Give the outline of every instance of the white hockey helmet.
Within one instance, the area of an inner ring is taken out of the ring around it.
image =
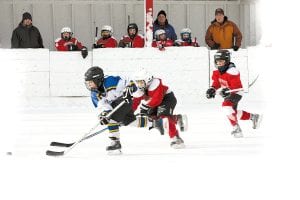
[[[160,35],[165,34],[166,34],[165,30],[163,29],[159,29],[155,31],[155,38],[156,40],[160,40],[159,37]]]
[[[181,34],[191,34],[192,32],[190,28],[183,28],[180,33]]]
[[[190,28],[184,28],[180,31],[181,39],[185,41],[185,40],[190,39],[191,39],[191,34],[192,32]],[[184,35],[188,35],[188,38],[184,37]]]
[[[143,69],[140,70],[134,74],[134,78],[133,76],[135,82],[136,82],[137,87],[140,89],[145,89],[148,84],[152,81],[153,77],[153,76],[148,73],[147,70]]]
[[[102,25],[101,32],[106,31],[108,31],[111,37],[113,33],[113,31],[112,27],[108,25],[104,25],[103,27]]]
[[[62,34],[67,32],[68,33],[72,34],[71,28],[69,27],[63,27],[61,30],[61,32]]]

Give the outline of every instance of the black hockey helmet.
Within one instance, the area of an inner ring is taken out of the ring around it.
[[[231,59],[230,52],[228,50],[224,49],[222,50],[218,50],[214,56],[214,60],[215,64],[216,64],[218,60],[225,60],[225,65],[228,65],[230,63]]]
[[[90,68],[86,71],[86,72],[84,76],[85,76],[85,81],[92,81],[96,84],[97,88],[97,89],[102,88],[102,86],[104,79],[104,74],[103,70],[99,67],[98,66],[94,66]]]

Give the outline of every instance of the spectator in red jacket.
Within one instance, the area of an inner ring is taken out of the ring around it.
[[[197,41],[196,42],[196,37],[193,39],[192,40],[191,33],[192,35],[191,29],[187,28],[183,28],[180,33],[181,38],[175,41],[175,46],[190,46],[199,47],[199,45]]]
[[[118,43],[116,39],[112,36],[113,32],[113,31],[112,27],[108,25],[104,25],[101,29],[101,37],[97,42],[97,43],[92,46],[95,48],[116,48],[118,45]]]
[[[81,44],[75,37],[72,37],[73,33],[69,27],[63,27],[61,30],[61,38],[57,38],[55,41],[55,46],[58,51],[81,51],[82,57],[84,58],[88,55],[88,51],[86,47]]]
[[[133,48],[143,48],[145,43],[144,38],[142,35],[138,34],[138,27],[136,23],[132,23],[128,25],[127,30],[127,34],[129,35],[124,35],[119,42],[119,47],[121,47],[126,48],[124,47]]]
[[[165,47],[174,46],[174,44],[173,40],[170,39],[166,37],[166,33],[165,30],[161,29],[160,29],[155,32],[155,40],[153,40],[152,45],[152,47],[156,47],[163,51],[164,49],[165,51]]]

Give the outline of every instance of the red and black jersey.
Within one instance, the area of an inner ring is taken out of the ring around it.
[[[82,49],[83,46],[82,45],[76,38],[72,38],[69,40],[65,40],[61,38],[57,38],[55,42],[55,46],[58,51],[72,51],[72,49],[70,49],[70,45],[66,45],[66,43],[70,42],[77,47],[77,51],[78,50]]]
[[[118,44],[117,40],[113,37],[110,37],[106,39],[100,38],[97,42],[97,46],[100,48],[115,48],[119,45]]]
[[[194,39],[189,42],[188,41],[184,41],[181,39],[179,39],[175,41],[175,46],[190,46],[199,47],[199,46],[198,42]]]
[[[145,43],[144,38],[142,35],[138,34],[132,39],[133,38],[131,38],[127,35],[123,36],[119,42],[119,47],[123,47],[136,48],[143,48]]]
[[[219,70],[214,70],[212,76],[212,82],[213,80],[212,87],[214,87],[216,89],[221,88],[219,87],[226,88],[224,87],[231,89],[229,90],[235,89],[242,88],[242,84],[240,78],[240,74],[237,68],[233,66],[230,65],[226,72],[221,74]]]
[[[152,47],[164,48],[165,47],[174,46],[174,44],[173,40],[168,39],[166,40],[162,40],[156,41],[155,39],[152,43]]]
[[[161,79],[157,78],[153,78],[151,82],[147,86],[146,91],[144,91],[138,90],[138,91],[134,93],[134,98],[133,109],[136,110],[142,99],[146,101],[146,105],[150,107],[150,108],[154,108],[160,105],[165,95],[171,92],[168,86],[164,85],[163,84]]]

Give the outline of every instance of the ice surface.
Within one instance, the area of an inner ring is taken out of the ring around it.
[[[194,105],[183,105],[179,103],[175,112],[189,115],[189,131],[181,133],[186,145],[185,149],[170,149],[170,140],[167,135],[161,136],[158,131],[126,127],[121,127],[121,140],[123,147],[121,156],[108,156],[104,148],[109,142],[106,132],[81,143],[65,156],[61,157],[51,157],[44,155],[47,149],[62,151],[65,148],[49,147],[50,141],[75,142],[98,121],[89,98],[48,98],[42,97],[36,98],[23,99],[19,108],[20,122],[18,126],[12,156],[4,156],[0,159],[5,161],[3,175],[5,182],[5,195],[9,195],[9,199],[144,199],[220,199],[252,199],[262,196],[255,193],[249,193],[249,185],[244,188],[244,184],[252,184],[250,190],[263,191],[263,181],[259,181],[253,172],[263,170],[263,156],[265,149],[264,141],[269,139],[261,129],[253,130],[250,121],[240,121],[245,137],[240,139],[234,138],[230,135],[231,129],[228,121],[221,111],[221,99],[219,98],[206,103]],[[255,112],[263,112],[265,108],[265,102],[250,101],[241,101],[240,107]],[[246,198],[244,193],[248,193]]]

